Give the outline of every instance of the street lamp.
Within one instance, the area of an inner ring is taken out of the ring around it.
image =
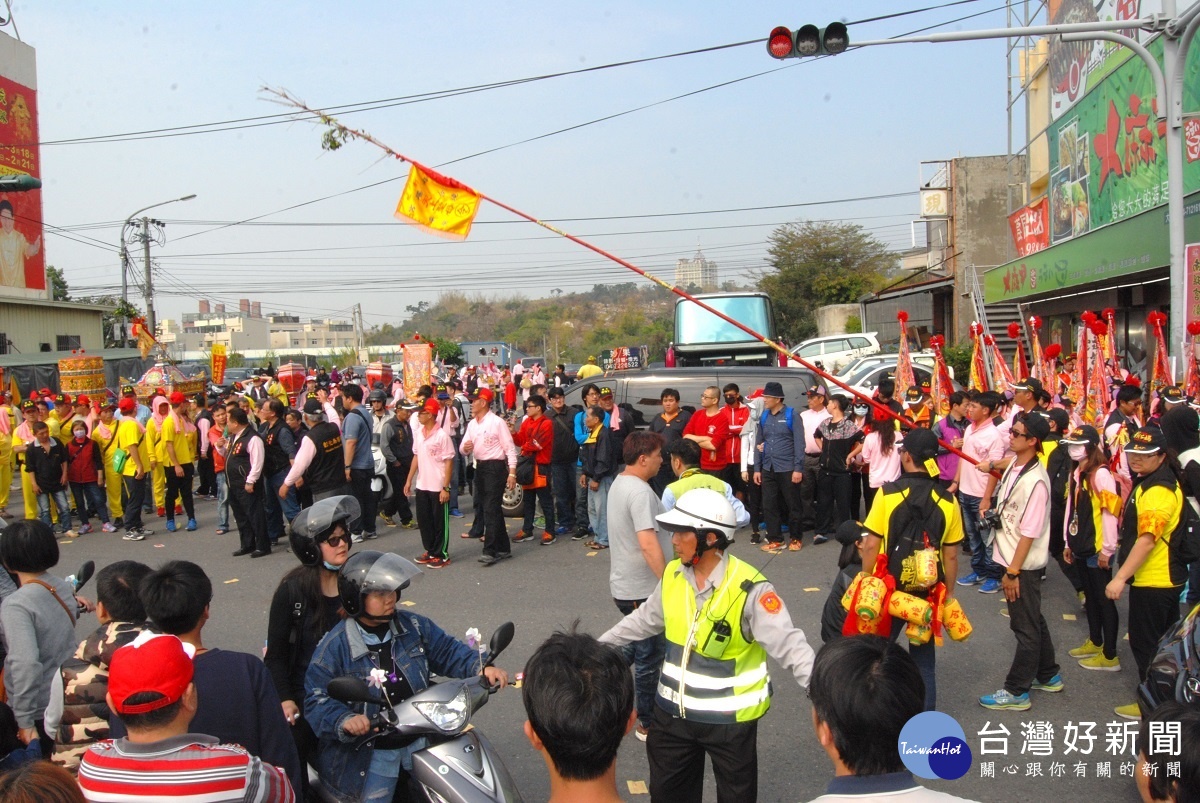
[[[128,283],[129,257],[125,240],[126,230],[138,215],[148,210],[176,202],[189,201],[197,197],[195,193],[153,204],[138,210],[127,217],[122,227],[120,238],[120,252],[122,264],[122,333],[121,338],[123,343],[127,341],[128,322],[127,318],[128,300]],[[156,331],[156,322],[152,304],[152,286],[150,262],[148,229],[150,221],[146,216],[141,219],[142,229],[142,239],[144,247],[144,292],[149,320],[150,332]]]

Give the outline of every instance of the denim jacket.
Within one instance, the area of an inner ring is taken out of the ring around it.
[[[349,705],[328,696],[326,688],[332,679],[342,675],[354,675],[367,680],[372,669],[379,668],[377,659],[368,649],[361,630],[353,619],[346,619],[334,627],[318,644],[305,677],[305,716],[318,737],[317,769],[322,781],[344,800],[359,800],[371,758],[371,748],[366,745],[356,749],[353,743],[358,739],[343,731],[342,724],[357,713],[372,716],[378,712],[379,706],[363,704]],[[428,618],[414,613],[397,611],[391,623],[391,648],[395,670],[402,674],[415,693],[428,689],[430,672],[447,677],[465,678],[479,674],[479,654],[441,629]],[[411,768],[411,752],[424,746],[424,740],[420,740],[402,751],[403,767]]]

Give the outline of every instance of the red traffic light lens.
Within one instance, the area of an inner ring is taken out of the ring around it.
[[[817,55],[820,50],[821,35],[820,30],[817,26],[809,24],[803,26],[797,30],[795,38],[795,47],[796,55],[800,57],[808,57]]]
[[[792,31],[788,28],[783,26],[779,26],[772,29],[768,38],[767,45],[768,53],[773,57],[777,59],[783,59],[791,57],[793,48]]]

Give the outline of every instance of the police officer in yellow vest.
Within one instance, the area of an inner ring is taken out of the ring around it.
[[[645,603],[602,636],[600,641],[621,645],[665,632],[667,647],[656,698],[656,712],[647,740],[651,801],[702,801],[704,755],[712,760],[719,802],[751,803],[757,796],[757,723],[770,707],[770,681],[765,657],[769,654],[793,673],[797,683],[806,688],[815,654],[772,586],[755,567],[725,554],[737,528],[733,508],[720,492],[698,487],[681,495],[674,508],[656,517],[661,526],[673,532],[672,541],[677,557],[667,565],[658,588]]]

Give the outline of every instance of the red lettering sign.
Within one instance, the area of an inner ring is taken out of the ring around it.
[[[1184,128],[1184,136],[1186,157],[1188,162],[1194,162],[1200,160],[1200,119],[1190,118],[1185,121]]]
[[[1048,200],[1043,198],[1037,202],[1018,210],[1009,216],[1010,229],[1018,256],[1025,257],[1049,247],[1048,210]]]

